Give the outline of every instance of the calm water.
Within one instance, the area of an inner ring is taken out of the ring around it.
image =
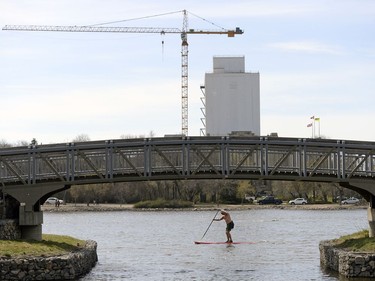
[[[193,241],[201,239],[216,211],[183,211],[141,212],[133,211],[111,212],[44,213],[43,233],[48,233],[69,235],[82,239],[91,239],[98,242],[98,264],[83,280],[201,280],[345,280],[334,275],[321,271],[318,245],[321,240],[330,239],[364,229],[368,227],[366,210],[345,210],[329,211],[264,209],[266,210],[248,210],[231,212],[235,225],[232,235],[235,241],[252,241],[257,243],[249,245],[195,245]],[[221,221],[212,224],[203,240],[209,241],[225,241],[225,223]]]

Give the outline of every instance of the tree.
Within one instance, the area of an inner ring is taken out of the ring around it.
[[[90,137],[86,134],[81,134],[77,136],[71,141],[74,142],[83,142],[90,141]]]
[[[13,146],[12,145],[8,143],[4,140],[2,140],[4,139],[0,140],[0,148],[5,148]]]
[[[237,183],[238,185],[236,197],[241,200],[241,202],[242,204],[244,200],[246,195],[255,195],[256,191],[255,187],[252,185],[251,181],[245,180],[239,180]]]
[[[38,141],[34,138],[32,139],[30,144],[34,146],[38,145]]]
[[[230,203],[234,203],[238,202],[237,196],[237,185],[236,181],[230,180],[227,181],[222,181],[221,188],[219,192],[220,196],[220,201],[223,202]]]

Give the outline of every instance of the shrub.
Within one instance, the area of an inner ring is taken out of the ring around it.
[[[169,208],[173,209],[184,208],[189,208],[193,206],[193,203],[188,201],[177,200],[173,200],[157,199],[158,200],[143,201],[139,202],[134,205],[134,208]]]

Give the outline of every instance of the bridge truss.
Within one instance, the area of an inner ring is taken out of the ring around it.
[[[372,182],[375,178],[375,143],[334,140],[258,137],[192,137],[176,138],[167,137],[163,138],[129,139],[60,144],[7,148],[0,149],[0,190],[14,187],[40,185],[74,185],[96,183],[131,181],[184,179],[253,179],[319,181],[345,183],[351,181]]]

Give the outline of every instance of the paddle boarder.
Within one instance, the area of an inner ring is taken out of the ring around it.
[[[231,243],[233,242],[232,237],[230,232],[234,227],[234,223],[231,218],[230,214],[224,210],[221,210],[222,217],[218,219],[214,219],[214,221],[219,221],[224,220],[226,223],[227,224],[226,229],[226,233],[227,239],[226,243]]]

